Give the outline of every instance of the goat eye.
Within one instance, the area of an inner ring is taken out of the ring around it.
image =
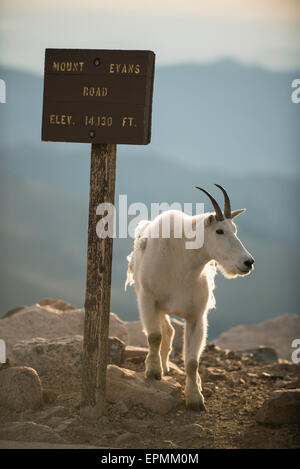
[[[223,229],[219,229],[215,231],[217,232],[215,233],[220,234],[224,234],[224,233]]]

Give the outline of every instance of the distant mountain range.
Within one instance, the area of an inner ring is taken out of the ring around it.
[[[140,201],[148,205],[152,202],[205,202],[206,210],[211,210],[209,203],[193,186],[200,185],[207,187],[221,200],[219,192],[213,189],[213,183],[219,182],[229,189],[234,208],[247,207],[248,212],[239,218],[240,236],[256,259],[256,270],[250,278],[227,281],[219,275],[217,281],[217,311],[211,314],[210,338],[235,325],[254,323],[285,312],[298,313],[299,222],[298,217],[299,183],[300,105],[292,104],[290,83],[297,73],[276,73],[227,61],[212,64],[164,67],[157,69],[154,95],[152,143],[148,147],[119,146],[117,160],[117,194],[128,194],[128,203]],[[1,253],[0,315],[13,306],[33,303],[43,296],[61,297],[80,306],[84,299],[90,152],[89,145],[40,142],[42,102],[42,78],[19,71],[0,68],[0,75],[7,83],[7,105],[0,104],[1,223],[0,227]],[[137,319],[137,309],[133,290],[125,293],[126,256],[132,247],[132,239],[114,241],[112,308],[123,320]]]
[[[275,72],[254,66],[247,66],[230,60],[206,64],[191,64],[160,67],[156,70],[154,90],[152,142],[149,147],[123,147],[127,153],[149,156],[154,151],[168,160],[176,160],[193,168],[219,170],[237,174],[248,171],[269,173],[270,171],[288,175],[299,174],[299,162],[300,134],[299,129],[300,107],[291,102],[291,84],[294,79],[300,77],[300,71],[290,72]],[[43,77],[19,71],[0,67],[0,77],[7,82],[7,104],[0,108],[1,143],[7,145],[26,145],[40,142],[42,105]],[[55,144],[53,152],[72,153],[72,144],[64,145]],[[43,153],[47,144],[42,144]]]

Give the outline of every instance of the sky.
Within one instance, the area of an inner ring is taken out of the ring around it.
[[[146,49],[150,49],[156,53],[158,65],[188,62],[207,62],[225,58],[231,58],[245,63],[258,65],[277,70],[294,70],[300,68],[300,0],[150,0],[24,0],[0,0],[0,64],[43,74],[44,48]]]

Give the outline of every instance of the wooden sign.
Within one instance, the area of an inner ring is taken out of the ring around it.
[[[149,144],[151,136],[151,118],[155,53],[148,51],[96,50],[74,49],[46,49],[45,58],[44,93],[42,131],[42,140],[47,141],[128,144]]]
[[[86,286],[82,376],[81,415],[88,418],[98,418],[105,410],[106,371],[107,367],[109,321],[110,311],[111,277],[113,240],[109,237],[98,237],[96,231],[98,221],[97,208],[102,203],[114,204],[116,163],[116,144],[149,144],[151,135],[151,117],[155,54],[149,51],[91,50],[69,49],[46,49],[45,58],[44,97],[42,129],[42,140],[49,141],[91,143],[91,163]]]

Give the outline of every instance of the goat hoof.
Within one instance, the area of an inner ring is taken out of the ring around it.
[[[162,373],[160,371],[152,370],[147,370],[146,373],[146,378],[151,379],[161,380],[162,378]]]
[[[198,412],[207,412],[207,409],[204,403],[205,402],[197,401],[195,402],[191,402],[187,404],[187,408],[190,410]]]

